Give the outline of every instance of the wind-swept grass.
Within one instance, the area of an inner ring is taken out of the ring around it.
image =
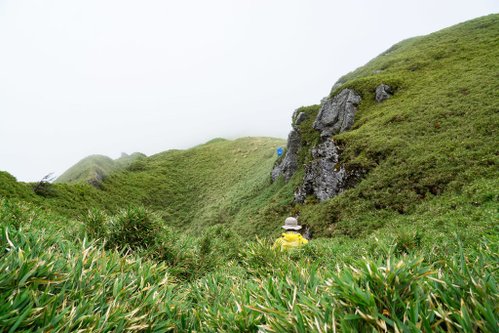
[[[42,211],[32,211],[29,206],[23,216],[13,214],[19,207],[4,202],[1,209],[0,241],[0,328],[5,332],[30,331],[70,332],[79,330],[97,332],[154,331],[255,332],[406,331],[475,331],[492,332],[497,331],[499,295],[497,288],[499,257],[498,237],[491,235],[480,244],[461,244],[460,239],[454,239],[458,251],[445,259],[429,261],[431,248],[407,248],[408,253],[399,254],[400,245],[391,237],[346,243],[342,239],[316,240],[303,249],[289,253],[270,250],[271,242],[265,239],[244,241],[222,229],[212,229],[202,238],[171,239],[163,244],[147,243],[144,248],[130,247],[111,247],[101,238],[88,240],[82,230],[83,222],[72,221],[81,226],[66,234],[47,223],[55,217]],[[147,216],[137,211],[116,217]],[[408,235],[401,238],[407,242]]]
[[[170,309],[167,300],[171,298],[175,285],[171,279],[166,265],[144,262],[138,257],[133,257],[111,251],[105,251],[102,246],[85,240],[74,243],[41,233],[26,233],[2,227],[1,243],[3,250],[0,261],[0,327],[7,332],[17,332],[25,330],[35,330],[61,332],[69,332],[81,330],[92,331],[139,331],[149,327],[151,322],[159,330],[173,327],[168,315]]]

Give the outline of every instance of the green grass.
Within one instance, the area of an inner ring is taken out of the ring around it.
[[[364,66],[341,78],[332,95],[345,87],[357,90],[363,97],[352,129],[333,137],[342,150],[341,161],[346,167],[367,172],[356,186],[321,204],[309,197],[304,204],[293,204],[293,194],[303,178],[303,167],[286,183],[282,178],[271,184],[269,174],[277,158],[274,148],[284,145],[284,140],[268,138],[216,139],[188,150],[173,150],[136,160],[106,174],[98,189],[84,183],[48,185],[43,195],[33,193],[34,184],[19,183],[7,173],[0,171],[0,331],[103,332],[113,331],[300,332],[358,331],[497,332],[499,294],[497,289],[499,241],[498,213],[499,180],[497,176],[498,64],[499,15],[490,15],[425,36],[403,41]],[[301,222],[311,226],[317,237],[299,251],[284,253],[269,250],[285,217],[298,214]],[[320,106],[300,107],[309,117],[298,126],[303,138],[298,160],[302,166],[310,160],[310,149],[319,141],[318,132],[310,128]],[[374,101],[374,89],[382,82],[394,86],[395,96],[379,104]]]
[[[430,244],[420,242],[415,234],[401,235],[397,238],[381,234],[358,241],[341,238],[316,240],[301,251],[285,253],[270,250],[270,240],[242,240],[221,229],[212,231],[199,238],[184,238],[166,233],[157,233],[161,243],[148,242],[146,248],[131,246],[129,240],[120,240],[110,245],[102,237],[89,241],[86,237],[86,221],[65,220],[29,205],[10,203],[3,199],[0,212],[0,326],[5,332],[38,331],[64,332],[77,330],[92,331],[172,331],[254,332],[293,331],[301,332],[350,331],[458,331],[475,331],[494,332],[497,328],[497,307],[499,296],[496,283],[499,261],[497,235],[481,242],[465,243],[455,235],[444,241],[436,239]],[[115,221],[148,229],[148,223],[140,222],[150,214],[141,209],[131,209],[108,219],[107,224]],[[447,248],[446,254],[435,251],[435,247]]]
[[[187,150],[173,150],[136,160],[123,170],[115,170],[105,177],[98,189],[83,182],[73,184],[55,183],[50,186],[50,195],[43,197],[35,195],[32,190],[33,184],[16,183],[14,178],[6,173],[1,174],[3,185],[0,189],[0,193],[8,198],[24,198],[69,217],[80,217],[85,215],[90,207],[114,213],[130,205],[142,205],[156,210],[168,225],[200,233],[207,226],[222,224],[238,225],[234,221],[236,215],[244,214],[249,206],[256,210],[266,207],[269,197],[283,189],[275,186],[270,188],[270,170],[276,158],[276,148],[285,144],[284,140],[271,138],[242,138],[234,140],[217,139]],[[287,213],[283,211],[279,219]]]

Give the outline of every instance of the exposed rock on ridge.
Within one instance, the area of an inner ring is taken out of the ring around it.
[[[350,89],[344,89],[339,94],[325,100],[313,125],[313,128],[321,131],[321,138],[327,138],[344,131],[350,129],[354,121],[354,116],[361,98],[356,92]]]
[[[298,151],[302,145],[300,131],[299,126],[302,122],[308,118],[306,112],[300,112],[300,109],[296,109],[294,113],[292,118],[293,120],[292,125],[293,129],[289,134],[287,144],[286,153],[281,162],[274,166],[274,168],[271,173],[272,181],[275,181],[281,174],[287,182],[291,178],[298,168]]]
[[[305,168],[305,175],[302,184],[295,193],[295,201],[299,202],[303,202],[307,195],[315,195],[321,201],[328,199],[336,195],[341,191],[343,182],[346,175],[345,169],[342,167],[336,168],[339,161],[339,152],[337,147],[332,140],[328,139],[311,150],[313,159]]]
[[[313,195],[321,201],[327,200],[341,192],[347,185],[351,184],[348,173],[343,166],[338,165],[340,155],[340,151],[332,139],[332,136],[351,128],[357,108],[362,98],[354,90],[344,89],[339,94],[323,100],[321,107],[313,124],[313,128],[320,131],[321,142],[310,150],[312,159],[305,167],[305,173],[302,184],[295,193],[295,202],[303,202],[308,195]],[[300,125],[306,118],[308,114],[295,112],[293,118],[293,129],[289,135],[288,140],[287,151],[281,162],[274,167],[271,175],[274,182],[281,174],[287,182],[298,169],[298,153],[300,149],[305,149],[300,133]]]

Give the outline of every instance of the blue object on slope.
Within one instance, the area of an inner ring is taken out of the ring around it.
[[[280,157],[283,153],[283,148],[282,147],[278,147],[277,150],[277,155]]]

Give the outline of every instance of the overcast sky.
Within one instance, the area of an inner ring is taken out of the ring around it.
[[[269,136],[285,138],[289,131],[292,112],[299,106],[319,103],[339,77],[362,65],[400,40],[429,33],[466,20],[499,11],[499,0],[458,1],[454,0],[381,1],[363,0],[326,1],[314,0],[185,0],[181,1],[71,0],[0,0],[0,170],[8,171],[21,181],[36,181],[51,171],[59,175],[88,154],[104,154],[116,159],[122,152],[142,152],[149,155],[173,148],[188,148],[216,137]]]

